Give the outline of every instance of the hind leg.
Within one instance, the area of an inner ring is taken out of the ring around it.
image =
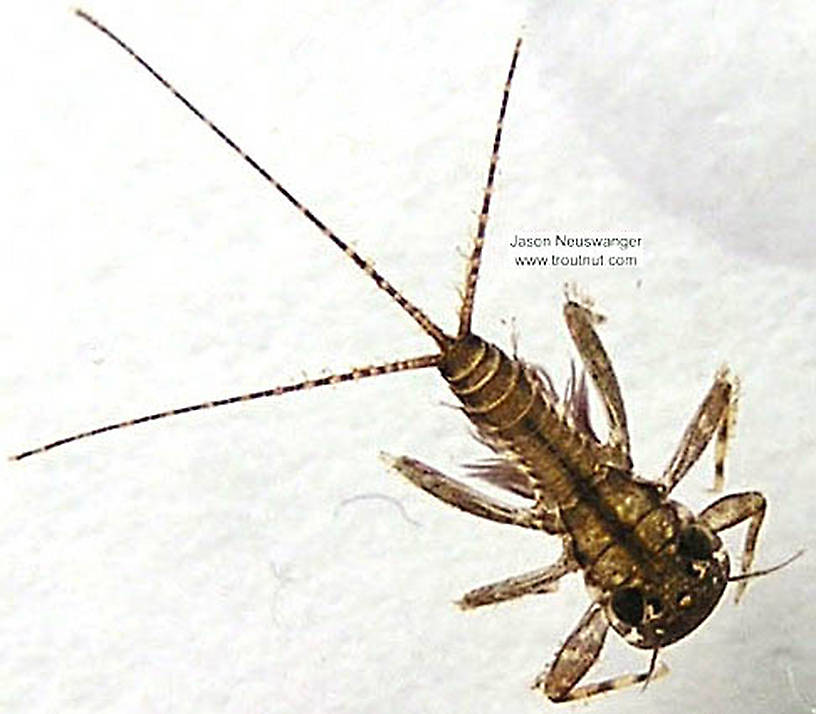
[[[627,464],[631,465],[629,453],[630,449],[630,442],[624,405],[618,381],[608,355],[605,350],[595,329],[595,325],[601,323],[604,318],[591,310],[588,301],[579,299],[572,289],[567,289],[567,301],[564,307],[564,316],[574,343],[585,367],[597,389],[603,402],[609,427],[609,445],[621,452],[625,458]]]
[[[491,498],[467,485],[449,477],[417,460],[406,456],[395,457],[382,453],[383,460],[392,468],[413,483],[437,498],[459,509],[474,515],[501,523],[510,524],[555,533],[559,532],[555,517],[549,513],[528,508],[518,508]]]

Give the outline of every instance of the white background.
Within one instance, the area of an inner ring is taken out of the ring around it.
[[[508,115],[474,327],[506,347],[515,316],[523,355],[565,379],[572,349],[560,316],[564,280],[576,280],[611,318],[602,333],[623,385],[639,474],[658,476],[719,365],[727,360],[743,380],[741,411],[727,469],[728,491],[761,490],[771,503],[758,550],[758,566],[772,565],[803,546],[811,551],[788,569],[753,583],[738,609],[727,599],[697,632],[662,655],[673,671],[664,681],[589,702],[593,712],[812,712],[816,706],[814,626],[814,327],[812,209],[814,190],[814,12],[808,2],[516,3],[236,2],[98,2],[86,7],[136,48],[442,326],[453,330],[464,261],[486,171],[502,86],[516,35],[525,39]],[[464,614],[450,604],[468,589],[551,562],[559,551],[554,539],[485,522],[445,507],[385,470],[377,452],[410,453],[452,474],[483,455],[438,376],[427,370],[178,418],[111,434],[4,467],[0,592],[0,708],[5,712],[539,712],[554,707],[528,688],[589,604],[578,577],[567,579],[558,593]],[[7,8],[2,29],[4,100],[2,448],[7,455],[78,430],[174,406],[433,351],[429,340],[309,225],[114,45],[58,3],[39,0]],[[515,268],[508,244],[515,232],[623,232],[643,237],[645,264],[639,269],[553,271]],[[643,669],[649,658],[610,635],[597,676]],[[696,511],[711,500],[712,455],[708,452],[676,493]],[[738,552],[744,528],[728,540]]]

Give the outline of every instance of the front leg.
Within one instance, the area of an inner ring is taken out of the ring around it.
[[[597,603],[593,603],[557,654],[555,661],[548,670],[539,675],[534,684],[533,688],[543,688],[545,694],[551,701],[558,702],[579,700],[663,676],[669,669],[661,663],[655,670],[635,675],[622,675],[576,688],[576,684],[580,681],[597,659],[603,646],[609,625],[601,606]]]
[[[758,535],[766,510],[766,498],[759,492],[745,492],[724,497],[707,507],[699,516],[700,521],[716,532],[727,529],[736,525],[747,519],[751,519],[747,532],[742,559],[741,570],[743,574],[749,571],[753,562],[756,543]],[[748,583],[746,579],[738,583],[735,602],[739,602]]]
[[[405,456],[395,457],[385,454],[380,455],[388,465],[413,483],[437,498],[459,509],[480,517],[495,521],[544,531],[554,534],[560,532],[560,527],[554,514],[534,509],[514,507],[489,497],[415,459]]]

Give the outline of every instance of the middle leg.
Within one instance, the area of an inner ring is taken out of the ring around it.
[[[728,440],[733,428],[736,415],[738,381],[724,366],[717,373],[713,384],[688,426],[677,449],[663,475],[661,482],[668,494],[674,488],[698,459],[716,432],[717,436],[715,447],[715,474],[713,491],[721,491],[724,484],[724,464]]]
[[[566,550],[560,559],[553,565],[471,590],[462,597],[457,604],[463,609],[470,609],[500,602],[530,594],[539,594],[554,591],[560,578],[569,573],[580,569],[578,564]]]

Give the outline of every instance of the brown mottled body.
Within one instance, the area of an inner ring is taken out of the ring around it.
[[[580,503],[582,490],[595,478],[597,464],[616,464],[624,462],[619,454],[568,423],[544,388],[536,371],[519,360],[510,358],[497,347],[471,334],[444,352],[439,368],[453,392],[462,403],[464,412],[477,428],[482,439],[492,448],[509,456],[521,472],[529,474],[528,487],[548,510],[567,510]]]
[[[512,461],[517,471],[515,491],[534,499],[542,510],[557,516],[550,532],[569,535],[574,559],[584,572],[587,585],[600,590],[612,590],[632,577],[654,576],[662,570],[659,555],[677,532],[678,519],[673,506],[665,500],[656,484],[637,480],[619,466],[626,461],[621,453],[599,442],[593,434],[570,425],[544,390],[536,373],[522,362],[510,358],[498,348],[472,334],[445,351],[439,368],[484,441]],[[576,303],[568,303],[567,310],[576,307]]]
[[[697,515],[668,497],[715,435],[715,489],[722,488],[726,448],[736,409],[736,381],[723,368],[697,411],[659,482],[649,482],[634,476],[624,404],[611,362],[595,329],[602,320],[586,299],[569,293],[564,310],[565,321],[588,376],[601,397],[609,432],[605,441],[597,436],[590,423],[586,378],[573,375],[561,400],[545,371],[500,350],[471,332],[471,320],[504,120],[521,41],[517,41],[504,88],[472,251],[467,266],[457,335],[448,335],[372,266],[116,35],[81,9],[75,12],[127,52],[194,114],[410,316],[437,345],[439,352],[362,368],[172,409],[87,430],[17,454],[17,460],[95,435],[174,415],[398,372],[437,366],[482,440],[498,457],[470,468],[473,475],[525,499],[526,506],[509,506],[408,456],[385,458],[397,472],[435,497],[470,514],[501,523],[544,531],[561,538],[564,552],[555,564],[472,590],[458,604],[466,610],[526,595],[552,592],[562,576],[581,570],[592,602],[551,666],[534,681],[554,702],[582,698],[660,676],[667,669],[656,661],[658,651],[698,627],[718,602],[729,579],[741,579],[737,599],[747,584],[743,577],[729,578],[729,559],[716,532],[750,520],[742,558],[742,573],[748,575],[765,509],[765,497],[755,492],[726,495]],[[610,625],[633,645],[654,652],[648,672],[576,686],[598,657]]]

